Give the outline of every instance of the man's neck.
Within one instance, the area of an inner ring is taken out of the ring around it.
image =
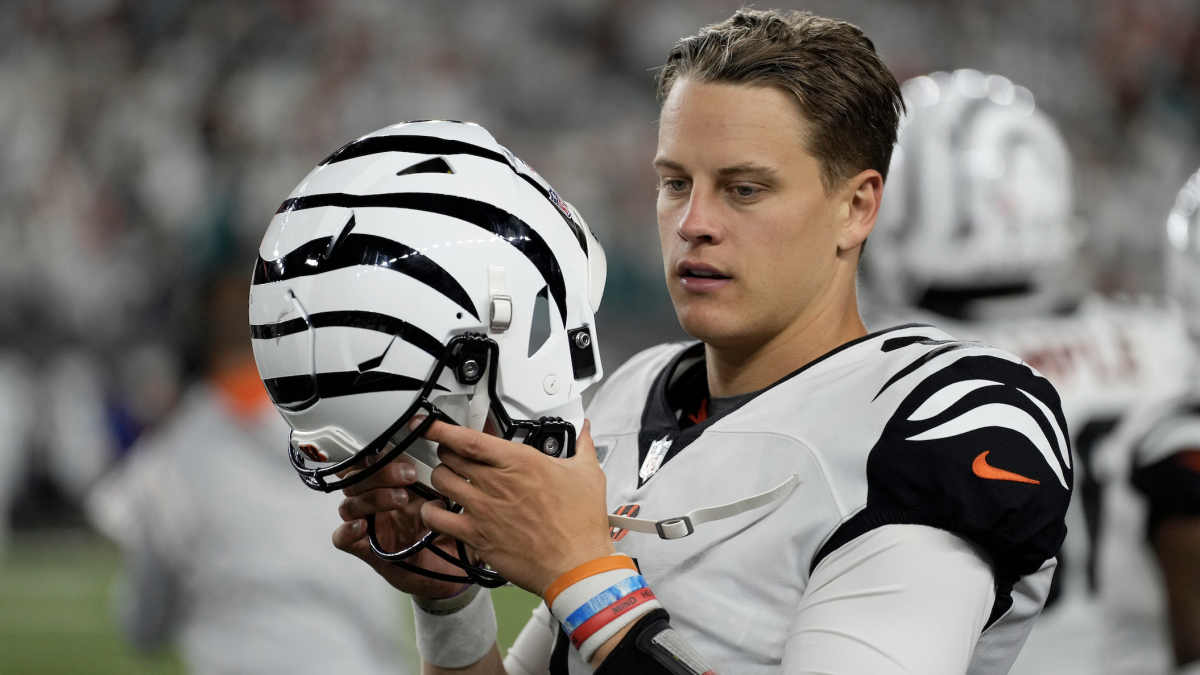
[[[859,316],[855,299],[852,295],[847,302],[837,303],[823,311],[807,317],[803,316],[786,329],[763,343],[751,346],[719,347],[706,343],[706,362],[710,395],[717,397],[731,396],[760,390],[843,344],[868,334],[866,328]]]

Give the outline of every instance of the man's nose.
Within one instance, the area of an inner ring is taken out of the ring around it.
[[[688,204],[687,210],[680,222],[677,231],[680,237],[692,245],[697,245],[702,243],[715,244],[720,242],[722,233],[719,218],[719,202],[711,189],[702,189],[694,188]]]

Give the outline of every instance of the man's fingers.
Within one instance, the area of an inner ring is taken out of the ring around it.
[[[421,508],[421,516],[427,527],[436,532],[448,535],[462,541],[469,546],[472,544],[471,528],[466,515],[450,513],[440,502],[426,502]]]
[[[427,439],[448,447],[460,455],[478,462],[501,468],[507,468],[512,462],[512,450],[504,440],[460,426],[452,425],[439,421],[433,424],[425,435]]]
[[[403,460],[397,460],[391,462],[382,468],[375,474],[359,483],[347,487],[342,491],[345,496],[350,497],[357,496],[378,488],[401,488],[416,482],[417,474],[415,467]]]
[[[481,476],[485,476],[491,469],[489,466],[463,456],[447,446],[440,446],[437,452],[438,460],[456,473],[471,482],[477,482]]]
[[[404,488],[380,488],[357,496],[346,497],[339,506],[339,514],[344,521],[348,522],[359,519],[371,514],[402,509],[409,503],[409,494]]]
[[[335,529],[332,536],[332,541],[335,548],[350,553],[354,553],[356,548],[356,544],[365,538],[367,532],[366,521],[361,519],[344,523]]]
[[[465,505],[476,503],[481,495],[480,489],[470,483],[446,465],[440,465],[434,468],[431,477],[431,483],[436,490],[453,501]],[[424,508],[420,513],[424,514]]]

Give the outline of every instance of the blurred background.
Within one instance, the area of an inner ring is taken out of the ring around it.
[[[0,473],[0,673],[115,673],[184,672],[170,643],[139,656],[123,637],[109,599],[119,592],[120,553],[95,532],[87,495],[135,445],[169,419],[205,368],[202,315],[212,280],[234,269],[248,278],[256,247],[281,200],[323,157],[357,137],[398,121],[433,118],[476,121],[540,172],[584,214],[608,252],[610,282],[598,320],[604,359],[610,370],[642,347],[682,337],[662,283],[654,217],[655,73],[674,41],[728,15],[742,3],[716,0],[446,0],[435,2],[379,0],[7,0],[0,9]],[[864,29],[900,81],[932,71],[971,68],[1002,74],[1032,91],[1039,107],[1059,122],[1075,162],[1076,213],[1084,236],[1076,277],[1107,296],[1161,294],[1164,223],[1178,189],[1200,163],[1200,2],[1188,0],[813,0],[779,5],[852,21]],[[505,642],[513,638],[531,601],[513,592],[513,628],[501,628]]]

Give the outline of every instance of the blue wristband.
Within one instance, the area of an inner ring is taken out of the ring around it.
[[[630,593],[648,587],[645,579],[640,574],[626,578],[598,594],[569,615],[561,624],[568,635],[574,632],[579,626],[598,613]]]

